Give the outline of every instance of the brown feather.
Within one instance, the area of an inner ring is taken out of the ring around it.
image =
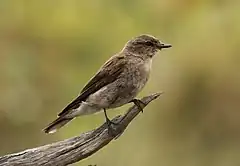
[[[85,86],[81,92],[81,94],[74,100],[68,105],[63,109],[63,111],[58,114],[58,116],[62,116],[66,114],[70,110],[78,108],[80,106],[81,102],[86,100],[88,96],[92,94],[100,89],[106,85],[115,81],[118,76],[122,73],[124,66],[126,63],[124,56],[119,56],[119,55],[111,58],[105,63],[101,69]]]
[[[69,119],[60,117],[58,118],[51,123],[44,129],[42,130],[46,133],[52,133],[56,132],[56,130],[60,128],[66,124],[74,118],[67,118]]]

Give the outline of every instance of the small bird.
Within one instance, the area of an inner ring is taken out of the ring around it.
[[[152,63],[152,59],[157,52],[162,49],[171,47],[171,44],[165,44],[161,42],[156,38],[150,35],[143,34],[132,39],[127,42],[122,50],[118,53],[110,58],[99,70],[90,80],[85,86],[80,93],[78,97],[69,104],[58,114],[58,118],[47,126],[44,130],[45,133],[53,133],[73,119],[79,116],[87,115],[95,113],[103,110],[107,124],[111,126],[111,121],[106,114],[106,110],[119,107],[128,103],[134,103],[142,112],[142,104],[141,100],[135,99],[138,93],[142,90],[149,78]]]

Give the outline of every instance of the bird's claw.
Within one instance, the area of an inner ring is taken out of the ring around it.
[[[106,123],[108,128],[108,134],[114,137],[115,137],[119,134],[117,132],[112,125],[118,125],[118,123],[113,122],[109,119],[106,119]]]
[[[129,102],[132,102],[137,106],[139,110],[143,113],[143,109],[146,105],[146,104],[142,102],[143,101],[136,99],[134,99]]]
[[[116,137],[118,134],[112,126],[113,125],[118,125],[118,123],[111,121],[108,117],[106,113],[106,110],[104,109],[105,118],[106,120],[106,124],[108,128],[108,131],[109,135],[114,136],[112,137]]]

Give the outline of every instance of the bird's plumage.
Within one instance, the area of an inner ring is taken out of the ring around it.
[[[108,60],[97,73],[85,86],[82,90],[79,96],[63,109],[64,110],[57,115],[60,116],[61,116],[67,113],[69,110],[78,108],[81,103],[81,102],[86,100],[88,96],[92,94],[108,84],[114,81],[122,72],[124,68],[124,66],[126,62],[124,59],[124,56],[114,56],[114,57]],[[116,66],[116,61],[118,61],[117,65]]]
[[[99,70],[90,80],[85,86],[80,93],[78,97],[69,104],[58,114],[58,118],[47,126],[44,130],[46,133],[50,133],[54,132],[61,127],[77,116],[86,115],[98,112],[102,110],[119,107],[132,101],[145,85],[148,80],[151,68],[152,58],[156,53],[156,52],[162,48],[166,48],[170,47],[163,44],[157,39],[151,36],[147,35],[141,35],[137,37],[127,42],[127,43],[121,52],[111,57]]]

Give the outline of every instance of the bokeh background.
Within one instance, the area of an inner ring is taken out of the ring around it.
[[[120,51],[127,40],[142,33],[152,34],[167,43],[171,43],[174,47],[163,51],[155,57],[150,81],[139,97],[161,91],[166,92],[160,99],[156,100],[146,108],[144,113],[137,117],[121,137],[89,158],[74,165],[79,166],[93,165],[104,166],[140,166],[153,165],[176,166],[240,166],[240,46],[240,0],[181,0],[130,0],[97,0],[91,1],[69,0],[48,0],[34,1],[0,0],[0,7],[0,155],[11,153],[65,139],[95,128],[104,122],[104,115],[100,114],[79,118],[53,135],[45,135],[41,129],[54,119],[59,112],[76,96],[84,85],[110,56]],[[109,112],[111,117],[123,113],[130,105]]]

